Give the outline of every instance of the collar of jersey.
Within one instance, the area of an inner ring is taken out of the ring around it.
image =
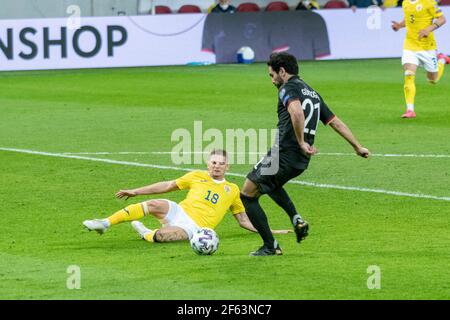
[[[224,179],[220,180],[217,180],[213,178],[209,175],[209,172],[208,175],[211,179],[212,180],[214,180],[212,181],[218,184],[223,183],[227,180]]]
[[[301,78],[297,75],[292,75],[288,80],[288,82],[293,80],[295,79],[299,79]]]

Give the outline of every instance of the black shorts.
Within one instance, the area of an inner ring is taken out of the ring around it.
[[[261,160],[247,176],[247,178],[257,185],[258,189],[261,194],[266,194],[281,187],[285,184],[290,180],[300,175],[306,169],[300,169],[292,167],[289,163],[288,159],[283,160],[283,156],[279,162],[278,168],[275,172],[271,172],[268,169],[268,164]]]

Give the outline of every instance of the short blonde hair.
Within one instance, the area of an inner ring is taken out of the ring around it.
[[[219,155],[223,156],[228,162],[228,155],[227,151],[226,151],[223,149],[213,149],[210,154],[210,157],[214,155]]]

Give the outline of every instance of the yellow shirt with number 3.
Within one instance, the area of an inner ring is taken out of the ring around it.
[[[234,215],[246,211],[240,198],[240,191],[238,186],[225,180],[221,182],[214,181],[206,171],[193,171],[176,180],[176,183],[180,190],[189,189],[186,199],[178,203],[196,224],[201,227],[206,227],[214,229],[221,221],[229,208]]]
[[[413,1],[409,0],[404,0],[402,5],[404,13],[406,32],[406,36],[404,44],[404,50],[421,51],[436,50],[436,42],[432,32],[426,37],[419,40],[419,32],[424,29],[432,25],[434,19],[441,17],[443,14],[436,1],[434,0],[417,0]]]

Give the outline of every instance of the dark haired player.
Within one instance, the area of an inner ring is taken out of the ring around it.
[[[354,149],[357,155],[365,158],[369,157],[369,150],[365,148],[359,143],[350,130],[328,107],[320,95],[303,81],[298,75],[299,70],[296,57],[286,52],[272,54],[268,63],[269,74],[273,83],[278,89],[278,140],[267,154],[254,168],[248,175],[241,191],[241,198],[251,223],[258,231],[264,242],[263,246],[250,254],[254,256],[281,255],[282,251],[270,230],[266,215],[259,203],[259,197],[264,194],[268,194],[289,216],[293,225],[299,244],[308,234],[308,223],[302,219],[283,186],[288,181],[298,176],[306,170],[311,156],[315,154],[314,139],[317,132],[319,120],[324,124],[329,125],[347,141]]]

